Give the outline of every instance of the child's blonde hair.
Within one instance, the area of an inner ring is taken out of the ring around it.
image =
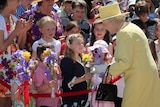
[[[54,19],[49,16],[45,16],[41,18],[37,23],[38,27],[41,28],[42,28],[45,23],[48,22],[53,23],[56,27],[57,29],[57,23],[53,20]]]
[[[79,38],[80,38],[84,39],[82,35],[83,34],[78,33],[76,34],[72,34],[67,37],[66,42],[65,55],[66,56],[68,56],[72,58],[73,60],[75,56],[74,57],[75,54],[73,50],[71,49],[71,45],[73,42],[75,40]],[[80,54],[80,56],[81,56],[81,55]]]

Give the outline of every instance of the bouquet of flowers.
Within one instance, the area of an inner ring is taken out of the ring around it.
[[[50,49],[47,48],[43,53],[44,57],[45,55],[44,64],[47,70],[46,69],[45,74],[48,80],[52,80],[56,79],[56,77],[58,73],[58,69],[56,65],[57,63],[56,64],[57,60],[56,53],[55,53]]]
[[[14,61],[16,64],[15,70],[17,74],[16,75],[20,81],[22,83],[26,81],[30,78],[31,74],[29,65],[30,67],[31,63],[33,66],[34,62],[31,58],[30,60],[31,54],[27,51],[26,51],[19,50],[15,52],[12,56],[13,63]]]
[[[35,65],[34,60],[30,59],[31,55],[28,51],[25,51],[19,50],[15,52],[12,56],[12,60],[15,64],[16,63],[15,69],[16,73],[17,80],[14,81],[18,81],[19,88],[18,89],[18,100],[20,100],[20,94],[21,96],[20,89],[23,89],[24,100],[24,104],[26,105],[28,104],[29,106],[30,102],[29,97],[29,92],[28,85],[30,85],[29,80],[31,76],[31,70],[30,65],[34,65],[34,63]]]
[[[82,57],[82,61],[84,65],[85,70],[86,72],[90,72],[92,66],[94,61],[93,55],[91,54],[83,54]]]
[[[58,67],[56,53],[54,53],[51,49],[47,48],[43,53],[43,54],[45,57],[44,62],[43,62],[46,68],[45,74],[48,80],[55,80],[55,82],[58,78],[59,80],[60,73]],[[51,96],[53,98],[55,98],[55,89],[53,86]]]

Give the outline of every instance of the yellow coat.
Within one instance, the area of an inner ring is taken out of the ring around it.
[[[152,57],[146,36],[145,35],[142,30],[135,25],[131,23],[127,22],[125,22],[121,28],[117,33],[117,41],[116,39],[117,44],[115,53],[115,57],[116,63],[112,64],[109,71],[113,77],[122,73],[124,73],[125,82],[125,86],[124,95],[122,103],[122,107],[160,107],[160,86],[157,68],[155,63]]]

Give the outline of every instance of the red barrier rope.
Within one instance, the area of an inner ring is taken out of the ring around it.
[[[86,90],[77,91],[71,92],[57,93],[55,93],[56,97],[61,97],[59,96],[63,97],[72,96],[76,96],[86,94],[93,91],[97,91],[96,90],[88,89]],[[51,97],[51,94],[34,94],[30,93],[30,96],[37,98],[40,97]],[[5,82],[0,79],[0,83],[9,89],[12,87]],[[113,83],[117,81],[123,77],[120,76],[118,76],[114,78],[111,80],[111,83]]]
[[[88,90],[83,90],[79,91],[69,92],[59,93],[55,93],[56,97],[63,97],[72,96],[76,96],[86,94],[90,92],[92,92],[92,90],[90,89],[86,89]],[[30,93],[30,96],[37,98],[38,97],[51,97],[51,94],[34,94]]]
[[[1,84],[7,88],[10,89],[11,87],[11,86],[2,80],[0,78],[0,84]]]

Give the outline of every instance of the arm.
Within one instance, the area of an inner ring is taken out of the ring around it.
[[[2,30],[0,30],[0,49],[1,51],[5,51],[7,48],[13,41],[17,36],[18,32],[17,30],[14,30],[6,40],[4,40],[4,31]]]
[[[39,86],[36,87],[36,90],[39,92],[41,92],[49,89],[54,87],[55,81],[53,80],[51,81],[48,82],[50,83],[43,84]]]
[[[18,38],[18,42],[20,49],[24,48],[26,41],[27,37],[27,33],[30,28],[31,30],[32,24],[32,20],[27,20],[29,21],[25,21],[25,25],[24,28],[20,33],[19,37]]]
[[[133,60],[133,42],[130,36],[127,32],[119,32],[117,35],[117,45],[115,53],[115,63],[113,63],[110,67],[109,73],[110,71],[110,73],[113,77],[117,75],[127,71],[131,65]]]

